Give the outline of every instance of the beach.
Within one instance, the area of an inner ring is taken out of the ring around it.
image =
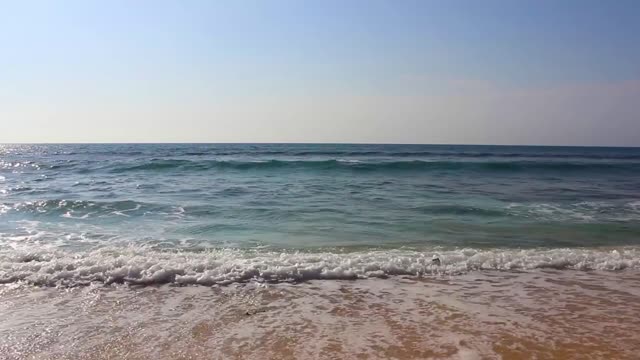
[[[640,349],[640,326],[636,320],[640,305],[640,275],[637,271],[620,273],[542,270],[533,272],[482,272],[464,276],[423,279],[401,276],[388,279],[349,281],[313,281],[302,283],[259,284],[255,283],[227,286],[92,286],[63,289],[3,285],[0,291],[3,319],[0,323],[0,349],[5,359],[336,359],[634,359]]]

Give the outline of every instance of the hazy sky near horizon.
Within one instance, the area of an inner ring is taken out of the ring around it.
[[[0,13],[0,142],[354,142],[597,145],[640,146],[640,1],[542,0],[305,1],[301,0],[271,1],[24,1],[4,1]]]

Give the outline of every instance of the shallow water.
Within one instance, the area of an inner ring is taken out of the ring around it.
[[[214,358],[285,359],[301,358],[324,359],[428,359],[635,359],[640,348],[640,323],[636,320],[640,307],[640,275],[637,271],[617,272],[594,272],[538,270],[529,272],[478,272],[461,276],[430,279],[408,277],[355,281],[312,281],[296,285],[284,283],[270,285],[251,283],[219,287],[189,286],[93,286],[68,289],[34,288],[17,285],[4,285],[1,290],[0,350],[6,359],[192,359]]]

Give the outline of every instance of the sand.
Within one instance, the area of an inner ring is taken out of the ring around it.
[[[546,270],[527,272],[481,272],[461,276],[426,278],[401,277],[351,281],[319,280],[296,284],[270,284],[248,283],[220,287],[163,285],[157,286],[96,285],[72,288],[43,288],[20,284],[0,286],[0,359],[11,359],[637,359],[640,352],[640,275],[637,271],[595,272]]]

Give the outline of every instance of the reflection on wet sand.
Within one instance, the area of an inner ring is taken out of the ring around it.
[[[296,358],[344,359],[525,359],[633,359],[640,351],[640,274],[634,271],[604,272],[554,271],[528,272],[485,272],[456,277],[421,279],[405,277],[356,281],[314,281],[306,283],[269,285],[251,284],[223,287],[186,286],[108,287],[102,286],[61,289],[6,285],[0,291],[0,351],[3,359],[290,359]]]

